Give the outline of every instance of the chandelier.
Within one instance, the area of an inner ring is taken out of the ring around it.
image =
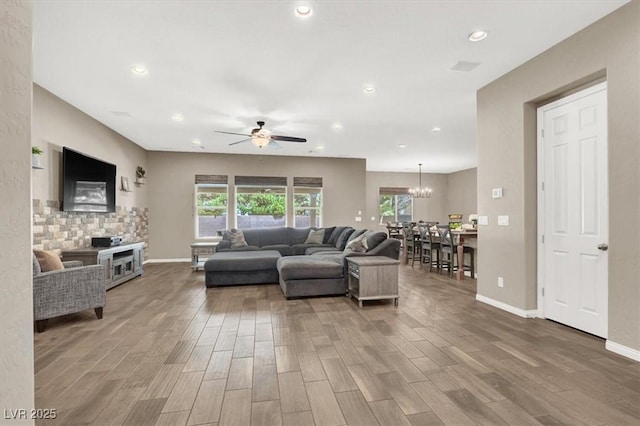
[[[432,193],[432,189],[427,187],[422,187],[422,170],[421,172],[422,163],[419,163],[419,186],[414,188],[409,188],[409,193],[415,198],[430,198]]]

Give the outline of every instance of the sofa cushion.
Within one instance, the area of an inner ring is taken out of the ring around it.
[[[300,244],[304,243],[308,235],[311,228],[287,228],[287,240],[281,242],[291,245]]]
[[[245,246],[233,248],[219,249],[219,248],[215,251],[220,252],[232,252],[253,251],[259,251],[260,247],[252,245],[247,245],[249,246]]]
[[[335,246],[323,244],[319,246],[315,245],[311,247],[306,248],[304,254],[309,255],[316,254],[314,253],[329,252],[338,252],[338,250]]]
[[[336,241],[335,246],[338,250],[342,251],[345,247],[351,234],[354,232],[354,229],[350,227],[346,227],[342,232]]]
[[[238,248],[248,246],[248,244],[245,239],[243,231],[234,228],[225,232],[225,238],[230,241],[231,248]]]
[[[344,276],[344,270],[342,262],[338,262],[331,259],[313,256],[290,256],[279,259],[277,265],[281,280],[309,279],[312,278],[316,279],[329,278],[340,278]]]
[[[367,251],[374,249],[376,247],[382,242],[387,239],[387,234],[384,232],[379,232],[371,231],[367,233],[366,232],[367,246]]]
[[[317,230],[311,229],[304,243],[307,244],[322,244],[324,239],[325,230],[323,229],[319,229]]]
[[[37,259],[40,266],[41,272],[46,272],[65,269],[61,260],[59,255],[55,252],[51,251],[39,250],[32,250]]]
[[[325,245],[311,244],[307,244],[301,243],[303,244],[296,244],[291,246],[291,255],[303,255],[305,254],[307,249],[312,247],[317,248],[323,247]]]
[[[275,244],[271,245],[262,246],[259,250],[273,250],[277,251],[283,256],[289,256],[293,253],[292,252],[291,246],[290,246],[286,244]]]
[[[277,260],[282,257],[278,251],[230,251],[226,252],[217,252],[205,262],[204,269],[209,272],[214,271],[221,271],[225,272],[236,271],[257,271],[275,268]]]
[[[258,244],[261,248],[269,245],[284,244],[288,243],[287,229],[282,227],[278,227],[274,228],[261,228],[258,236],[259,242]]]
[[[362,233],[361,235],[348,242],[345,248],[345,253],[352,252],[361,253],[365,253],[368,249],[367,233]]]

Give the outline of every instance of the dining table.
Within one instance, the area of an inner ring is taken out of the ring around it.
[[[476,228],[472,230],[452,230],[451,233],[457,237],[457,249],[458,263],[463,265],[464,253],[464,242],[465,238],[477,238],[478,233]],[[464,280],[464,268],[459,266],[456,272],[456,280]]]

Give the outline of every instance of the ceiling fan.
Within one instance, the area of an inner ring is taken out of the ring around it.
[[[250,135],[239,133],[220,131],[214,131],[218,133],[246,136],[247,138],[236,142],[230,143],[230,146],[250,141],[255,145],[260,148],[267,146],[273,148],[280,148],[280,145],[275,141],[288,142],[294,142],[303,143],[307,141],[305,138],[277,135],[273,135],[269,130],[263,128],[265,121],[257,121],[258,128],[253,128]]]

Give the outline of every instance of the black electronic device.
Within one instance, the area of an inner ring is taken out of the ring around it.
[[[91,243],[92,247],[110,247],[119,246],[122,241],[122,237],[118,236],[106,236],[104,237],[91,237]]]
[[[116,184],[116,166],[65,147],[63,147],[63,198],[62,211],[88,212],[115,212]]]

